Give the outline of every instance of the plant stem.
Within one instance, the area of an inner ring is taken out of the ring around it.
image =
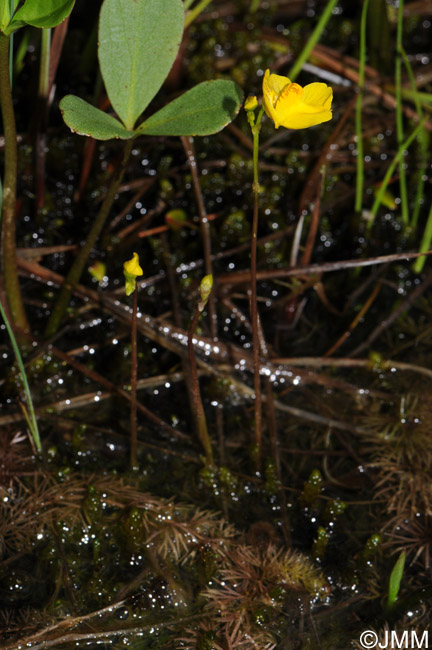
[[[188,161],[189,167],[191,172],[193,188],[198,210],[203,248],[204,260],[204,266],[206,275],[213,275],[210,226],[201,189],[196,158],[194,143],[192,137],[181,136],[180,139],[184,148]],[[210,318],[210,330],[213,341],[217,340],[217,318],[214,295],[212,291],[208,300],[208,310]]]
[[[206,275],[213,275],[213,271],[210,227],[201,186],[193,138],[182,136],[181,139],[188,161],[191,173],[194,192],[198,210],[203,247],[205,271]],[[217,343],[217,334],[218,334],[216,305],[214,292],[211,292],[207,302],[210,325],[210,331],[213,343]],[[223,411],[220,409],[216,409],[215,421],[219,443],[219,452],[220,460],[224,459],[224,437]]]
[[[16,338],[0,299],[0,312],[9,335],[15,356],[20,372],[26,398],[27,407],[25,410],[26,418],[36,450],[40,453],[42,452],[42,447],[35,413],[32,399],[27,377],[20,351]]]
[[[133,139],[126,141],[124,149],[123,158],[120,166],[111,182],[110,186],[98,214],[88,235],[85,243],[78,254],[62,286],[61,290],[50,317],[45,332],[45,337],[50,338],[56,333],[69,303],[70,298],[74,288],[78,284],[85,265],[104,225],[112,206],[117,192],[123,177],[126,166],[132,149]]]
[[[419,252],[427,252],[430,248],[432,240],[432,202],[431,204],[425,228],[419,248]],[[424,256],[417,258],[414,263],[412,267],[415,273],[421,273],[422,270],[427,258]]]
[[[426,171],[428,163],[428,155],[430,136],[429,132],[424,128],[419,134],[418,139],[420,159],[417,171],[417,188],[413,206],[413,211],[410,225],[412,232],[415,232],[421,207],[422,207],[424,199],[424,190]],[[420,99],[420,94],[417,88],[416,81],[413,70],[405,51],[401,44],[401,55],[405,65],[412,88],[412,94],[419,120],[423,120],[423,111]],[[421,258],[420,266],[422,266],[426,258]]]
[[[409,147],[411,143],[417,136],[423,127],[425,121],[421,121],[406,139],[403,143],[400,144],[397,152],[393,160],[388,168],[375,199],[374,203],[371,209],[371,218],[368,224],[368,230],[371,229],[379,208],[382,202],[382,199],[395,168],[404,154],[404,151]]]
[[[366,37],[367,15],[369,0],[364,0],[360,25],[360,51],[359,72],[358,87],[359,87],[356,106],[355,124],[356,129],[357,165],[356,181],[355,212],[361,212],[362,208],[363,198],[364,172],[363,145],[362,122],[362,113],[363,93],[365,69],[366,57]]]
[[[289,71],[288,76],[291,81],[294,81],[300,72],[304,63],[306,62],[313,49],[318,42],[328,22],[332,16],[332,12],[338,1],[339,0],[329,0],[314,30],[297,58],[295,63]]]
[[[259,331],[257,297],[257,242],[259,207],[259,174],[258,170],[259,150],[259,136],[261,125],[261,120],[264,110],[261,108],[256,121],[252,127],[253,141],[253,192],[254,198],[252,232],[251,239],[251,302],[250,306],[252,331],[253,349],[254,387],[255,397],[254,406],[255,440],[256,464],[259,471],[261,466],[262,452],[262,400],[260,370],[260,354]]]
[[[201,0],[194,8],[189,10],[186,15],[184,25],[185,29],[199,16],[206,7],[210,4],[211,0]]]
[[[398,147],[400,146],[404,139],[402,104],[402,82],[401,78],[402,58],[402,52],[403,46],[402,42],[403,28],[403,0],[399,0],[398,9],[397,32],[396,52],[395,75],[396,118],[396,126]],[[399,184],[401,204],[401,210],[402,222],[406,228],[409,224],[409,211],[406,176],[403,155],[398,163],[399,173]]]
[[[213,453],[211,445],[211,441],[208,432],[207,423],[200,392],[197,367],[193,341],[194,332],[199,318],[201,314],[201,311],[197,305],[195,313],[188,330],[188,354],[192,391],[194,406],[194,412],[198,436],[205,452],[206,462],[207,466],[213,466],[214,462]]]
[[[39,75],[38,106],[36,121],[35,169],[36,187],[36,209],[38,213],[42,209],[45,202],[45,160],[46,138],[46,126],[48,107],[49,79],[50,57],[51,33],[51,29],[42,29],[41,34],[40,71]]]
[[[130,459],[131,469],[134,470],[137,466],[137,387],[137,303],[138,289],[136,287],[133,293],[133,301],[131,325],[131,392],[130,415]]]
[[[11,314],[12,320],[16,326],[26,332],[30,329],[25,311],[19,284],[16,254],[15,227],[17,167],[17,143],[16,128],[9,73],[9,37],[0,33],[0,103],[3,122],[5,149],[3,191],[2,222],[2,262],[4,278],[4,286]]]

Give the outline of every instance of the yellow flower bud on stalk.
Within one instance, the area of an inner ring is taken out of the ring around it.
[[[139,263],[139,256],[135,251],[132,258],[124,263],[123,268],[125,279],[125,291],[127,296],[131,295],[135,291],[136,285],[136,278],[143,275],[143,271]]]
[[[258,101],[256,96],[250,96],[245,100],[244,107],[246,111],[251,111],[255,110],[258,106]]]
[[[210,274],[203,277],[200,284],[200,293],[201,299],[198,304],[198,309],[200,312],[204,310],[210,295],[213,285],[213,276]]]

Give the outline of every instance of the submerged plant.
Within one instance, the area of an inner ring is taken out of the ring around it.
[[[376,497],[384,500],[387,513],[398,520],[413,519],[420,513],[432,517],[432,440],[430,434],[432,422],[432,410],[430,402],[415,394],[409,394],[401,397],[393,411],[370,415],[365,418],[365,424],[368,431],[364,436],[371,456],[370,466],[377,474]]]
[[[200,647],[199,639],[212,636],[217,648],[244,647],[272,648],[288,614],[297,615],[300,601],[313,601],[328,594],[326,579],[306,556],[294,551],[286,551],[274,544],[252,546],[244,543],[240,534],[217,513],[146,494],[115,476],[97,477],[72,475],[58,483],[54,478],[36,475],[31,486],[17,481],[2,491],[0,534],[3,540],[8,575],[13,576],[21,569],[23,580],[31,583],[32,554],[38,554],[38,574],[44,574],[44,601],[47,618],[59,623],[50,627],[50,638],[60,638],[63,622],[56,612],[56,607],[69,612],[76,608],[75,584],[80,588],[80,607],[103,608],[115,607],[127,596],[136,594],[135,616],[140,628],[128,631],[129,622],[125,621],[123,633],[142,638],[147,623],[169,626],[168,641],[184,648],[188,637],[192,647]],[[31,601],[30,597],[18,590],[14,603],[16,610],[14,620]],[[0,602],[3,606],[11,601],[11,596],[0,591]],[[14,556],[30,558],[20,569]],[[186,618],[179,619],[179,607]],[[62,578],[66,565],[68,579]],[[193,625],[186,619],[192,614]],[[7,576],[3,567],[0,577]]]
[[[393,520],[385,527],[386,533],[387,544],[398,551],[405,551],[411,564],[422,563],[427,571],[430,571],[432,564],[432,518],[419,512],[415,518],[410,518],[402,519],[397,517]]]

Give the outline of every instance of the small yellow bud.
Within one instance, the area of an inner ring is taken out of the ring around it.
[[[165,224],[174,230],[180,229],[185,225],[187,218],[186,212],[182,209],[174,209],[166,213],[165,218]]]
[[[210,295],[213,285],[213,276],[210,274],[203,277],[200,284],[200,291],[201,299],[198,305],[199,311],[203,311]]]
[[[136,277],[143,275],[143,271],[139,263],[139,256],[135,251],[132,258],[124,263],[123,268],[125,279],[125,291],[127,296],[131,295],[134,291],[136,287]]]
[[[92,276],[95,279],[100,283],[102,283],[106,274],[106,267],[105,263],[99,260],[93,263],[89,268],[89,272]]]
[[[258,101],[256,96],[250,96],[245,100],[244,107],[246,111],[252,111],[256,109],[258,105]]]
[[[143,275],[143,271],[139,263],[139,256],[135,251],[132,258],[124,263],[124,272],[137,277]]]

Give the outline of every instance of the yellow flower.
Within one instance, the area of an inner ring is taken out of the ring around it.
[[[139,263],[139,256],[135,251],[132,258],[123,264],[123,270],[125,278],[125,291],[127,296],[131,295],[135,291],[136,285],[136,277],[143,275],[143,271]]]
[[[332,89],[325,84],[316,82],[307,85],[303,88],[286,77],[270,73],[267,69],[263,81],[263,102],[266,113],[274,122],[276,129],[280,126],[291,129],[298,129],[307,128],[328,121],[332,118],[331,106],[333,95]]]

